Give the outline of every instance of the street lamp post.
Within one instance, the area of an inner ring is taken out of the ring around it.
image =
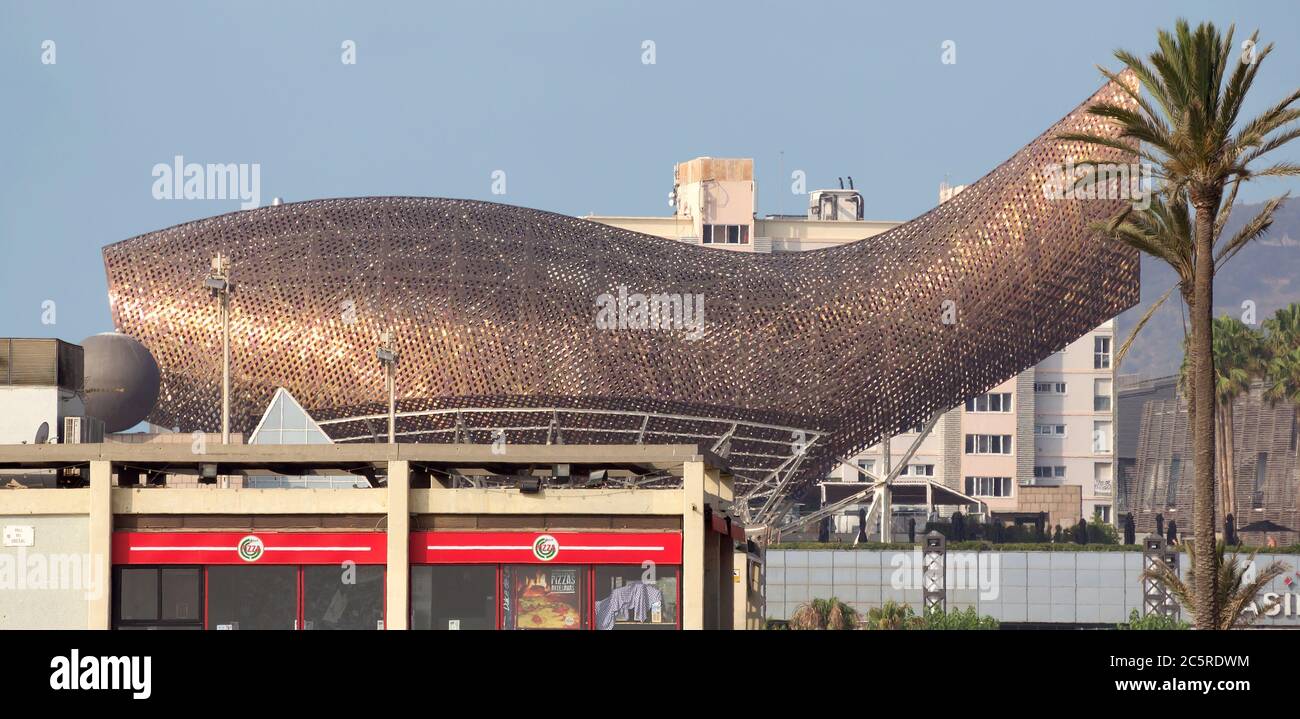
[[[379,347],[377,351],[377,357],[385,368],[386,384],[388,395],[388,443],[395,444],[395,369],[400,355],[394,348],[394,342],[391,333],[385,329],[381,334]]]
[[[230,436],[230,297],[234,290],[234,285],[230,278],[231,263],[228,257],[218,253],[212,260],[210,273],[203,284],[218,301],[219,322],[221,326],[222,338],[222,407],[221,412],[222,434],[222,444],[229,444]]]

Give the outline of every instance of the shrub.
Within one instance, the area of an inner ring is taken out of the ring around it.
[[[1130,613],[1128,622],[1118,624],[1116,629],[1125,630],[1182,630],[1189,629],[1191,625],[1176,618],[1153,614],[1144,617],[1139,614],[1138,610],[1134,609]]]
[[[934,630],[995,630],[999,628],[999,621],[989,616],[980,616],[972,606],[962,610],[952,610],[947,612],[937,609],[932,609],[920,618],[920,624],[911,628]]]
[[[1092,522],[1087,525],[1087,543],[1094,544],[1119,544],[1119,535],[1117,529],[1110,524],[1103,521],[1098,509],[1094,514]],[[1127,541],[1128,544],[1132,544],[1132,541]]]
[[[988,616],[980,616],[972,606],[962,610],[943,611],[935,608],[922,615],[917,615],[908,604],[899,604],[891,600],[882,607],[873,609],[868,612],[866,627],[871,630],[994,630],[999,628],[998,621]]]

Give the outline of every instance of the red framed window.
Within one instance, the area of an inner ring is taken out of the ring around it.
[[[385,618],[385,580],[386,542],[384,533],[170,532],[119,532],[113,536],[114,586],[114,626],[123,629],[383,629]]]
[[[671,629],[680,627],[680,568],[682,552],[681,533],[507,532],[415,532],[411,540],[411,628],[416,629]]]

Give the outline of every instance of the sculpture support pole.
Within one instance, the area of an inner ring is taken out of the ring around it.
[[[388,442],[391,444],[395,443],[395,388],[394,367],[394,363],[387,363],[388,409]]]
[[[222,395],[222,445],[230,445],[230,316],[229,293],[223,291],[220,298],[220,307],[222,326],[223,360]]]
[[[881,484],[880,542],[887,543],[892,541],[892,509],[890,493],[890,478],[892,469],[891,462],[891,449],[892,437],[887,436],[882,439],[882,461],[883,469],[880,475],[885,481]]]

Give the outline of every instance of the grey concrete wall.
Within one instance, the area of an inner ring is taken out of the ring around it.
[[[44,515],[0,515],[0,531],[13,525],[32,527],[34,532],[34,547],[0,546],[0,629],[83,629],[87,627],[88,603],[91,595],[107,586],[107,577],[95,577],[87,554],[89,543],[89,521],[86,516]]]
[[[1142,555],[1138,552],[949,552],[948,608],[974,607],[978,613],[1006,622],[1115,623],[1127,620],[1130,610],[1142,608]],[[864,550],[769,550],[767,557],[767,610],[769,619],[787,619],[800,604],[811,599],[836,597],[863,612],[892,600],[908,604],[919,613],[922,606],[922,592],[916,568],[920,566],[920,552]],[[1260,568],[1275,559],[1289,566],[1289,573],[1274,580],[1266,591],[1281,595],[1275,617],[1262,616],[1258,625],[1300,626],[1300,555],[1261,555],[1255,560]]]

